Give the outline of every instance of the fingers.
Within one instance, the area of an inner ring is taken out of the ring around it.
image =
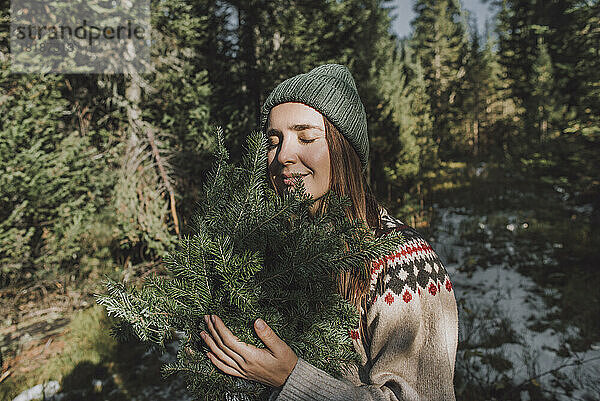
[[[285,347],[289,348],[275,333],[262,319],[257,319],[254,324],[255,330],[258,336],[265,345],[270,352],[274,355],[279,355],[286,350]]]
[[[245,344],[238,340],[224,324],[216,315],[205,316],[205,320],[209,331],[212,337],[213,342],[216,346],[215,354],[223,361],[228,363],[233,367],[241,371],[242,371],[241,366],[245,363],[245,359],[242,355],[244,351],[243,347]]]
[[[201,332],[201,336],[206,344],[209,348],[213,357],[217,358],[225,364],[229,366],[234,370],[239,373],[241,372],[241,368],[237,362],[224,353],[220,347],[218,346],[210,335],[203,331]]]
[[[260,382],[277,388],[283,384],[296,364],[298,359],[292,349],[280,339],[270,327],[261,319],[257,319],[254,324],[257,334],[267,348],[258,348],[240,341],[225,325],[218,316],[204,317],[210,334],[203,331],[201,336],[211,351],[206,354],[214,366],[223,372],[230,375]]]
[[[219,369],[225,373],[233,376],[240,377],[244,378],[245,376],[236,369],[224,363],[218,358],[213,354],[209,352],[208,351],[207,356],[214,365]]]

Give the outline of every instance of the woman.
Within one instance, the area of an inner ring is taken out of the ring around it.
[[[361,317],[359,327],[350,334],[355,349],[361,356],[361,366],[352,366],[344,380],[338,380],[300,358],[259,318],[254,324],[257,334],[267,348],[262,349],[240,342],[217,316],[205,316],[209,332],[201,334],[209,349],[208,356],[213,364],[224,373],[257,381],[275,387],[270,400],[330,401],[335,400],[454,400],[453,378],[457,341],[457,309],[452,287],[445,269],[435,253],[421,235],[380,208],[371,194],[363,174],[368,161],[369,150],[365,112],[349,69],[330,63],[286,80],[274,89],[262,107],[262,127],[269,137],[268,170],[271,183],[279,193],[292,188],[294,175],[301,175],[306,189],[316,200],[314,214],[326,207],[320,198],[330,189],[351,199],[351,206],[347,213],[350,218],[365,222],[378,235],[393,229],[402,231],[406,241],[395,252],[365,267],[369,270],[370,282],[360,282],[359,278],[346,274],[339,277],[339,292],[357,307]]]

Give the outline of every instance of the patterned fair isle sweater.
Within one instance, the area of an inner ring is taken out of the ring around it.
[[[382,231],[400,230],[406,241],[394,252],[381,259],[372,262],[371,285],[367,310],[360,310],[367,324],[367,338],[362,338],[357,329],[350,333],[355,349],[361,356],[361,366],[353,366],[343,380],[339,380],[299,358],[298,362],[282,388],[273,391],[270,401],[335,401],[364,400],[390,401],[455,400],[453,381],[458,331],[457,308],[453,288],[446,271],[440,260],[429,244],[417,231],[390,215],[381,208]]]

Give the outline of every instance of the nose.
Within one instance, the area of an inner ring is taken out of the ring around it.
[[[298,155],[297,154],[297,148],[295,143],[289,135],[286,139],[284,135],[281,146],[278,152],[277,159],[280,164],[285,166],[297,162]]]

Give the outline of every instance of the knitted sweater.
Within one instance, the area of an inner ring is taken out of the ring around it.
[[[454,400],[453,376],[457,344],[458,328],[457,308],[452,286],[447,273],[439,258],[424,238],[415,230],[388,214],[385,209],[381,209],[382,231],[400,230],[406,240],[396,251],[386,257],[372,262],[371,286],[366,311],[361,309],[361,316],[367,323],[367,338],[362,338],[357,329],[350,332],[354,347],[361,357],[361,366],[352,366],[342,381],[337,379],[300,358],[283,387],[275,390],[270,397],[270,401],[316,401],[383,400],[387,401],[422,400]]]

